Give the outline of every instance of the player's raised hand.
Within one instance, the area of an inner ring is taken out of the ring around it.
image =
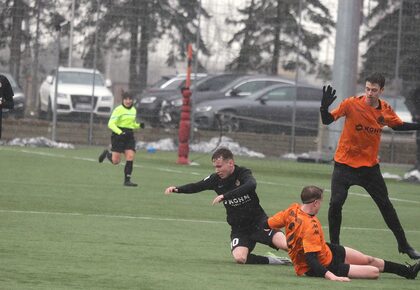
[[[328,85],[327,87],[325,86],[323,86],[323,95],[321,103],[321,108],[328,109],[328,108],[334,101],[337,97],[338,96],[335,96],[336,91],[332,86]]]

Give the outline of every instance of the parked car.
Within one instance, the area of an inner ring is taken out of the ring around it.
[[[58,75],[57,98],[57,115],[63,116],[84,115],[90,114],[92,109],[95,116],[104,117],[109,117],[112,112],[114,101],[114,96],[110,90],[111,84],[111,80],[105,80],[101,73],[92,69],[80,68],[70,68],[60,67]],[[56,75],[54,70],[44,81],[41,85],[39,91],[39,114],[41,118],[51,118],[54,104]],[[92,96],[94,94],[93,103]],[[95,84],[93,87],[93,80]]]
[[[7,109],[3,108],[2,111],[4,116],[14,116],[17,118],[22,118],[24,117],[25,107],[26,98],[23,92],[23,91],[16,81],[10,73],[2,72],[0,72],[0,74],[4,75],[9,81],[13,90],[14,94],[13,98],[14,104],[14,109],[12,110]]]
[[[140,96],[138,102],[136,103],[136,107],[139,117],[143,120],[150,123],[151,126],[155,127],[170,123],[171,123],[171,116],[165,114],[162,110],[162,106],[166,106],[167,100],[176,98],[178,99],[182,98],[181,92],[181,88],[185,86],[185,75],[175,77],[176,81],[168,80],[165,82],[159,82]],[[210,90],[222,87],[227,83],[239,77],[239,75],[227,74],[206,77],[203,75],[197,74],[197,79],[195,74],[191,74],[192,83],[190,87],[193,90],[201,91]],[[179,82],[182,78],[183,82]],[[163,76],[162,80],[166,78]]]
[[[295,106],[296,117],[295,124],[296,133],[301,134],[316,135],[319,121],[319,109],[322,96],[322,90],[315,87],[304,85],[298,85],[297,87],[293,84],[276,84],[254,93],[249,96],[241,98],[228,98],[203,102],[199,103],[194,109],[194,126],[199,129],[223,130],[228,132],[237,131],[248,131],[272,133],[286,132],[290,132],[292,125],[292,121],[293,107]],[[297,97],[295,102],[296,91]]]
[[[217,86],[212,86],[207,90],[203,90],[203,88],[193,91],[191,98],[193,106],[198,106],[201,102],[209,100],[225,99],[243,97],[249,96],[253,93],[275,84],[294,84],[294,82],[286,79],[275,76],[255,75],[248,75],[236,76],[229,81],[228,80],[227,76],[219,76],[221,83]],[[162,105],[162,110],[161,115],[166,116],[165,121],[176,125],[179,123],[182,103],[182,95],[178,94],[166,100]],[[205,83],[200,85],[204,87]]]
[[[161,90],[179,90],[183,87],[185,86],[187,74],[178,74],[176,75],[166,75],[161,77],[161,79],[148,88],[145,92],[148,93]],[[196,73],[198,74],[193,73],[192,75],[191,73],[190,79],[192,83],[197,80],[199,80],[208,76],[206,73]]]

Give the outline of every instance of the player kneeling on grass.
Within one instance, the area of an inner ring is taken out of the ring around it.
[[[111,141],[111,153],[106,149],[102,152],[98,159],[101,164],[106,158],[112,162],[115,165],[119,164],[121,159],[121,154],[124,153],[126,162],[124,170],[124,186],[137,186],[136,183],[131,182],[131,176],[133,168],[133,164],[135,153],[135,144],[136,146],[133,130],[141,128],[144,128],[144,124],[136,122],[136,116],[137,114],[136,109],[133,105],[133,97],[129,92],[124,92],[122,96],[122,104],[114,108],[107,126],[112,130]]]
[[[337,281],[350,281],[350,278],[361,278],[374,279],[378,278],[381,272],[393,273],[408,279],[415,279],[420,269],[420,261],[413,265],[409,266],[388,261],[378,258],[366,255],[354,249],[339,245],[326,243],[320,222],[316,216],[320,209],[323,199],[323,190],[315,186],[308,186],[302,189],[301,196],[302,204],[294,203],[285,210],[278,213],[268,219],[262,227],[273,229],[285,228],[289,255],[293,263],[296,272],[299,276],[303,275],[319,277],[324,277],[327,279]]]
[[[215,151],[211,158],[215,172],[202,180],[197,182],[179,186],[170,186],[165,190],[165,194],[178,193],[192,194],[206,190],[214,190],[217,194],[216,198],[213,200],[213,204],[223,203],[225,207],[227,215],[227,221],[231,228],[231,250],[235,261],[240,264],[281,264],[291,265],[289,258],[278,257],[270,253],[266,256],[250,254],[258,242],[269,246],[275,249],[287,250],[287,246],[284,234],[276,230],[266,230],[261,227],[261,223],[266,220],[267,216],[260,204],[256,191],[256,181],[249,169],[235,165],[232,152],[228,148],[221,147]]]

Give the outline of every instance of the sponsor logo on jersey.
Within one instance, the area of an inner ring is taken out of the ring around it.
[[[355,130],[358,131],[364,131],[370,134],[380,134],[382,133],[382,129],[380,128],[375,128],[367,126],[363,126],[362,124],[358,124],[355,126]]]
[[[251,199],[249,195],[247,193],[246,195],[239,197],[234,198],[226,200],[224,200],[224,204],[234,207],[242,205],[247,203],[251,201]]]

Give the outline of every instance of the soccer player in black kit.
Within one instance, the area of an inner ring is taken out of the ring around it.
[[[256,192],[256,181],[249,169],[235,165],[232,152],[228,148],[221,147],[214,152],[211,159],[216,172],[201,180],[195,183],[186,184],[181,186],[170,186],[165,190],[165,194],[178,193],[192,194],[206,190],[214,190],[217,194],[212,205],[223,202],[226,209],[228,223],[231,227],[231,249],[234,260],[240,264],[291,264],[289,259],[275,256],[263,256],[251,254],[257,242],[267,245],[277,250],[280,249],[287,251],[287,245],[285,236],[281,231],[271,230],[266,230],[261,226],[267,218],[267,216],[260,204],[258,196]]]

